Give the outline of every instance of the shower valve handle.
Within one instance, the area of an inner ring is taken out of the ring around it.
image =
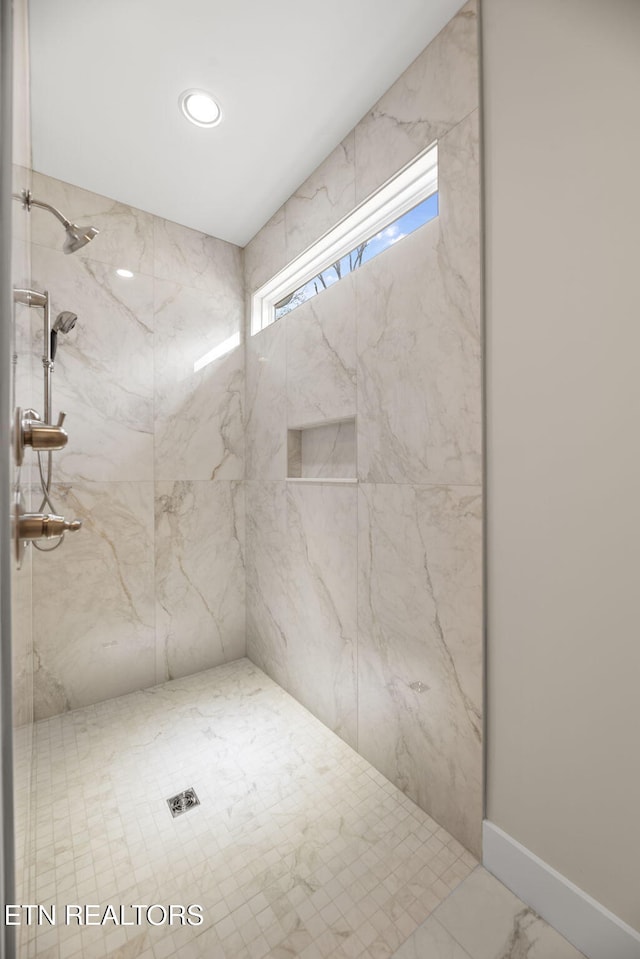
[[[61,414],[57,425],[42,423],[38,414],[33,410],[22,411],[18,406],[15,413],[13,436],[14,452],[16,465],[20,466],[23,460],[25,447],[30,446],[37,451],[51,452],[62,449],[67,443],[68,435],[61,425],[65,414]]]
[[[49,539],[62,536],[66,532],[74,532],[80,529],[83,521],[76,519],[68,522],[64,517],[53,514],[35,513],[21,513],[18,522],[18,538],[25,540]]]
[[[22,423],[23,437],[23,443],[39,451],[54,451],[62,449],[67,443],[68,439],[68,434],[60,425],[56,425],[41,423],[37,421],[25,419]]]

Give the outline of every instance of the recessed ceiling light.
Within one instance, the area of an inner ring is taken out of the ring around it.
[[[132,278],[134,275],[132,271],[125,269],[120,268],[116,270],[117,275],[121,277],[128,278]]]
[[[195,89],[183,91],[179,98],[179,105],[185,117],[198,126],[209,127],[217,125],[222,117],[221,109],[211,95],[204,91]]]

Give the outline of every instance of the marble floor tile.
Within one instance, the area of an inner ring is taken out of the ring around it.
[[[466,951],[473,959],[521,959],[579,959],[583,955],[484,868],[478,867],[432,915]],[[399,959],[408,959],[413,953],[400,954]]]
[[[430,914],[445,894],[433,870],[435,847],[449,848],[462,882],[476,862],[429,817],[347,745],[246,659],[43,721],[36,725],[34,778],[35,902],[116,904],[201,903],[204,919],[200,926],[34,927],[18,959],[117,959],[288,959],[298,956],[308,959],[388,959]],[[174,820],[165,800],[190,785],[195,788],[201,804]]]
[[[393,959],[473,959],[437,920],[434,916],[430,916],[396,952]]]

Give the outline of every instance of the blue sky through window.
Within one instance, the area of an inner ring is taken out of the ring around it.
[[[438,215],[438,193],[436,192],[391,223],[372,237],[364,242],[275,304],[275,319],[279,319],[338,281],[376,256]]]

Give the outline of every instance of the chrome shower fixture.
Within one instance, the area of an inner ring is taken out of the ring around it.
[[[65,254],[73,253],[88,243],[99,234],[99,230],[92,226],[80,227],[70,221],[55,207],[45,202],[34,199],[30,190],[24,190],[19,194],[13,194],[13,198],[21,200],[25,209],[30,212],[34,206],[47,210],[53,214],[62,224],[65,229],[67,236],[62,249]]]
[[[63,311],[58,314],[51,330],[57,333],[57,332],[68,333],[75,325],[78,318],[77,315],[69,311]]]
[[[57,340],[59,332],[66,334],[74,328],[78,318],[75,313],[68,311],[61,311],[58,315],[51,329],[50,338],[50,357],[51,361],[55,360],[57,349]]]

